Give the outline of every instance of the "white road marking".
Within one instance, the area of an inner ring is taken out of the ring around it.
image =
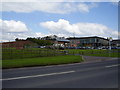
[[[104,66],[107,68],[119,66],[120,64],[114,64],[116,65]]]
[[[54,73],[44,74],[38,75],[26,76],[20,77],[10,78],[0,79],[1,80],[9,80],[22,79],[28,78],[41,77],[46,76],[55,75],[66,74],[76,72],[74,71],[65,71],[67,72],[62,72]]]

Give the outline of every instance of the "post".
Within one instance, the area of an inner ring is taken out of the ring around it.
[[[109,50],[111,50],[111,45],[112,37],[109,37]]]
[[[111,50],[111,43],[109,39],[109,50]]]
[[[110,53],[111,49],[111,45],[112,37],[109,37],[109,58],[111,55],[111,51]]]

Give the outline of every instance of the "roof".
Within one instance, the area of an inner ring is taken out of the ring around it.
[[[117,40],[112,40],[113,43],[120,43],[120,39],[115,39]]]
[[[62,39],[57,39],[57,41],[62,42],[70,42],[70,40]]]
[[[75,39],[86,39],[93,38],[97,38],[107,40],[109,40],[102,37],[94,36],[90,36],[92,37],[71,37],[67,38],[68,40]]]
[[[114,39],[116,40],[111,40],[114,41],[120,41],[120,39]]]

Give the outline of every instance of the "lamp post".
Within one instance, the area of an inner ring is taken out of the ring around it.
[[[109,50],[111,50],[111,45],[112,37],[107,38],[109,39]]]

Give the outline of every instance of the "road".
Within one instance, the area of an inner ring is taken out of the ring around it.
[[[64,65],[57,65],[53,66],[37,67],[23,68],[15,69],[4,69],[2,72],[3,77],[2,82],[2,88],[118,88],[118,65],[119,67],[118,60],[116,59],[112,59],[110,60],[95,62],[70,64]]]

